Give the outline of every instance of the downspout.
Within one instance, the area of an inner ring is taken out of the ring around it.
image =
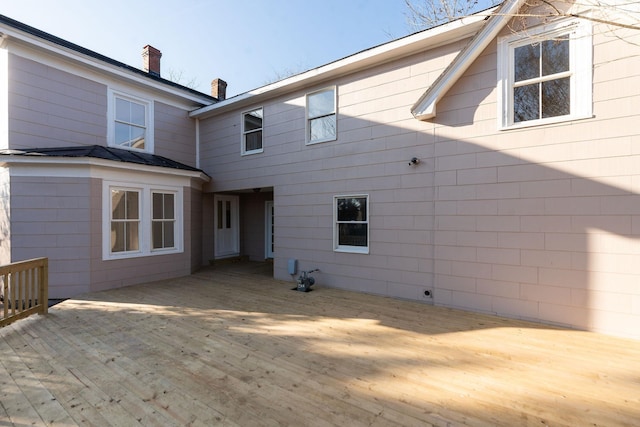
[[[199,118],[195,118],[195,136],[196,142],[196,168],[200,169],[200,127],[199,122],[200,122]]]

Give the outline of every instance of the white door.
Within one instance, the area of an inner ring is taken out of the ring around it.
[[[215,210],[214,217],[215,228],[215,243],[214,254],[216,259],[221,258],[225,258],[239,255],[239,231],[238,196],[220,195],[214,195]]]
[[[265,258],[274,258],[274,205],[273,201],[267,201],[265,204],[265,246]]]

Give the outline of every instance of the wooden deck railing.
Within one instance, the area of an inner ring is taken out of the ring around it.
[[[0,267],[0,328],[34,313],[46,314],[48,310],[48,257],[35,259],[12,263]]]

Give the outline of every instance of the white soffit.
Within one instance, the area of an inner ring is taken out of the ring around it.
[[[468,68],[499,33],[506,24],[520,8],[525,2],[525,0],[506,0],[495,12],[489,19],[483,28],[449,65],[420,98],[411,109],[412,114],[419,120],[426,120],[435,117],[436,113],[436,104],[456,82]]]

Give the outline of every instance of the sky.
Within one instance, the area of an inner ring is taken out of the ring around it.
[[[0,0],[0,14],[4,15],[134,67],[142,67],[142,48],[149,44],[162,51],[161,76],[209,94],[211,79],[220,78],[228,82],[227,97],[251,90],[292,74],[314,68],[411,33],[406,16],[407,8],[403,0],[96,0]]]

